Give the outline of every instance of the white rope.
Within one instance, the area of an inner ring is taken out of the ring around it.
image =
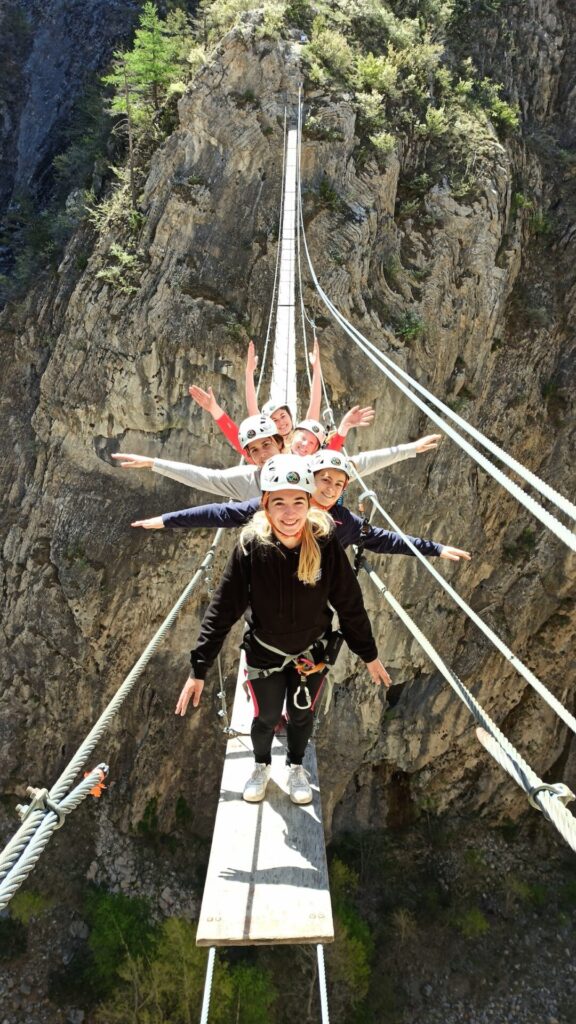
[[[354,334],[359,336],[369,349],[393,370],[393,373],[405,380],[429,401],[455,422],[462,429],[469,434],[506,465],[533,487],[543,496],[554,504],[569,517],[576,521],[576,505],[544,481],[521,463],[475,428],[448,406],[396,364],[380,349],[373,343],[364,337],[357,329],[350,325]]]
[[[212,984],[215,959],[216,947],[209,947],[204,989],[203,994],[203,998],[201,1011],[200,1024],[208,1024]]]
[[[322,1024],[329,1024],[329,1013],[327,991],[325,971],[325,965],[323,944],[317,944],[317,952],[318,974],[320,995],[321,1013]]]
[[[369,499],[378,510],[393,530],[399,534],[412,552],[426,568],[426,569],[492,643],[513,667],[540,695],[572,731],[576,733],[576,719],[529,668],[525,665],[457,592],[429,561],[414,545],[410,539],[395,522],[382,506],[374,491],[366,493]],[[367,490],[365,482],[352,465],[353,474],[365,491]]]
[[[173,623],[183,605],[204,576],[206,570],[212,562],[218,545],[224,534],[224,530],[218,530],[213,542],[200,567],[192,578],[128,675],[86,738],[49,792],[49,799],[54,803],[60,803],[78,773],[85,764],[101,737],[124,702]],[[7,873],[20,856],[44,817],[44,809],[31,812],[0,855],[0,880]]]
[[[381,353],[377,358],[370,349],[375,348],[357,329],[352,326],[333,304],[320,285],[310,257],[302,215],[300,207],[302,238],[304,248],[313,282],[320,297],[334,318],[348,335],[368,357],[398,388],[487,472],[526,508],[572,550],[576,552],[576,535],[522,489],[468,442],[441,417],[434,412],[392,373],[385,364]],[[551,493],[562,497],[550,488]],[[542,486],[548,487],[541,481]],[[507,454],[503,452],[501,457]]]
[[[490,733],[479,726],[476,730],[477,738],[491,755],[512,777],[527,794],[530,803],[537,809],[541,810],[545,816],[557,829],[572,849],[576,852],[576,819],[564,804],[576,799],[575,794],[563,783],[549,785],[542,782],[525,762],[506,753]]]
[[[0,883],[0,910],[4,909],[14,894],[31,872],[52,835],[63,823],[64,817],[77,807],[97,784],[107,775],[108,768],[107,764],[101,764],[91,772],[62,800],[55,806],[55,810],[45,808],[39,812],[41,819],[21,856],[5,875]]]
[[[362,565],[375,587],[386,600],[417,641],[422,648],[491,739],[490,751],[504,768],[510,771],[508,764],[515,764],[515,771],[510,772],[527,793],[542,785],[541,781],[485,711],[473,695],[444,661],[410,616],[391,593],[383,582],[363,558]],[[537,797],[541,807],[569,845],[576,850],[576,820],[570,813],[555,797],[543,791]]]
[[[518,484],[511,480],[497,467],[463,438],[441,417],[435,413],[424,402],[419,399],[392,373],[385,366],[381,360],[375,357],[363,343],[358,340],[358,333],[336,309],[320,288],[321,296],[337,321],[358,346],[384,374],[448,436],[529,511],[564,543],[576,552],[576,535],[534,499],[520,488]]]

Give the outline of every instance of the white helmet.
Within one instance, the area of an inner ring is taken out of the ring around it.
[[[240,446],[244,449],[253,441],[274,436],[278,434],[278,430],[272,419],[263,414],[258,414],[244,419],[239,427],[238,434]]]
[[[346,474],[347,478],[350,479],[352,474],[350,464],[345,455],[337,451],[325,449],[315,454],[311,457],[311,463],[313,474],[325,469],[332,469],[340,471]]]
[[[312,471],[310,461],[304,457],[288,454],[284,455],[280,454],[269,459],[262,468],[260,482],[261,491],[266,492],[284,490],[302,490],[312,495],[315,489],[314,477]]]
[[[262,408],[262,414],[266,416],[271,417],[276,412],[281,409],[286,409],[292,420],[292,413],[289,406],[284,401],[280,400],[270,399]]]
[[[323,426],[319,421],[312,419],[306,419],[301,421],[296,425],[295,430],[302,429],[309,431],[317,438],[320,446],[324,444],[326,437],[326,433]]]

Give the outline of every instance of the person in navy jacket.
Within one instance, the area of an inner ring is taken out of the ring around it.
[[[329,450],[323,450],[312,457],[311,462],[315,484],[312,505],[329,511],[334,521],[336,537],[344,548],[362,542],[364,549],[374,553],[413,556],[414,552],[399,533],[370,525],[343,505],[337,504],[349,481],[351,474],[350,463],[343,454]],[[262,505],[260,497],[241,502],[219,502],[189,508],[134,522],[132,526],[146,529],[203,528],[238,528],[247,524]],[[417,537],[406,535],[409,542],[424,556],[434,556],[453,561],[470,560],[470,554],[462,549]]]

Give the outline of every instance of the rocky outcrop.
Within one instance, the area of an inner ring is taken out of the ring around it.
[[[72,109],[91,76],[105,66],[114,48],[128,41],[137,11],[136,5],[128,0],[91,0],[73,8],[64,0],[49,0],[45,3],[8,0],[1,16],[11,60],[10,69],[2,81],[3,127],[5,162],[0,166],[2,186],[0,198],[9,198],[12,193],[34,195],[42,191],[51,172],[52,160],[62,141]]]
[[[179,104],[179,127],[154,156],[144,193],[145,226],[138,242],[139,277],[118,289],[96,275],[110,259],[110,245],[132,245],[123,237],[78,235],[68,249],[53,286],[2,320],[1,335],[8,382],[1,415],[10,450],[2,469],[2,487],[10,502],[3,526],[2,586],[6,605],[1,748],[8,788],[53,777],[116,687],[198,563],[206,536],[130,532],[130,520],[208,499],[152,474],[121,474],[109,457],[118,448],[198,463],[233,464],[233,458],[210,421],[188,403],[187,384],[212,385],[231,415],[242,415],[242,369],[247,335],[264,335],[276,260],[284,104],[293,104],[302,72],[297,44],[256,40],[249,24],[229,35]],[[315,91],[305,100],[337,129],[330,141],[307,139],[302,153],[306,227],[321,284],[345,314],[399,363],[561,491],[572,493],[573,371],[573,181],[566,163],[552,172],[555,138],[502,145],[473,195],[456,198],[442,180],[428,190],[423,215],[395,216],[403,175],[402,152],[381,165],[357,160],[357,126],[350,98]],[[407,822],[423,809],[480,811],[493,821],[522,812],[524,800],[477,744],[469,717],[388,607],[364,584],[382,658],[404,690],[393,710],[351,656],[342,656],[332,705],[318,738],[327,827],[338,829]],[[436,454],[398,465],[377,479],[384,506],[405,530],[469,548],[475,557],[469,567],[441,563],[441,571],[560,698],[574,705],[574,680],[565,675],[574,628],[574,564],[564,550],[447,439]],[[182,723],[171,714],[205,598],[183,615],[102,749],[116,781],[108,796],[115,826],[124,831],[141,821],[152,800],[161,832],[173,828],[179,796],[192,807],[194,831],[210,833],[223,745],[209,696],[202,712]],[[542,776],[559,773],[570,755],[566,732],[412,558],[382,563],[385,582]],[[345,341],[307,286],[305,298],[319,325],[325,375],[338,413],[354,400],[376,405],[377,421],[353,443],[367,449],[429,433],[430,423]],[[540,75],[521,96],[528,121],[552,124],[573,113],[565,76],[571,14],[551,1],[543,5],[560,29],[551,48],[538,48]],[[539,233],[515,200],[520,174],[545,209],[553,186],[557,195],[554,225]],[[537,11],[512,31],[538,38]],[[319,185],[327,177],[338,193],[336,207],[324,203]],[[419,329],[401,333],[391,330],[412,310]],[[228,645],[223,668],[232,673],[235,645]],[[503,42],[495,29],[494,54]]]

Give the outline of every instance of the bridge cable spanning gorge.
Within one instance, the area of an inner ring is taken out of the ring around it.
[[[329,1020],[322,946],[334,938],[315,746],[311,741],[305,760],[315,797],[309,806],[292,805],[281,781],[284,749],[281,737],[274,739],[272,777],[265,801],[256,805],[243,802],[240,788],[254,757],[248,739],[252,715],[244,688],[245,664],[241,655],[230,722],[221,681],[221,714],[227,742],[219,804],[197,933],[197,944],[209,947],[201,1024],[207,1024],[216,948],[220,946],[288,943],[316,944],[322,1024]],[[275,327],[271,375],[271,394],[295,410],[297,402],[296,346],[296,284],[308,381],[308,330],[315,334],[315,323],[305,310],[302,279],[305,264],[317,295],[339,327],[377,369],[458,446],[572,551],[576,551],[575,531],[507,475],[510,470],[567,520],[576,521],[576,506],[471,425],[396,364],[342,315],[321,286],[311,259],[303,218],[301,173],[302,105],[300,97],[295,127],[284,126],[284,150],[279,239],[270,312],[256,393],[264,383],[273,323]],[[53,833],[63,825],[67,816],[90,793],[99,796],[109,769],[106,763],[99,764],[72,786],[191,595],[204,583],[210,582],[214,559],[225,531],[218,530],[201,564],[78,750],[51,789],[29,788],[30,803],[17,807],[22,823],[0,855],[0,910],[5,907],[35,866]],[[522,757],[363,557],[361,569],[473,716],[478,741],[525,792],[532,806],[542,811],[572,849],[576,851],[576,820],[566,805],[576,797],[564,783],[544,783]],[[374,490],[369,490],[361,476],[353,471],[367,501],[401,537],[435,580],[526,683],[532,687],[568,728],[576,733],[576,719],[564,705],[510,649],[417,549],[390,516]],[[324,382],[325,419],[331,427],[335,422]],[[469,438],[505,467],[496,466]]]

